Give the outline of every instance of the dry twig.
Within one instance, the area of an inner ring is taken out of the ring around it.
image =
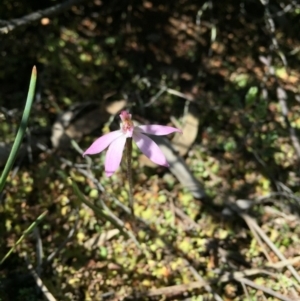
[[[56,249],[47,257],[46,262],[46,263],[50,263],[60,252],[63,249],[73,236],[77,229],[79,221],[79,217],[78,210],[76,210],[76,219],[74,225],[70,230],[66,238],[65,239],[57,249]]]
[[[157,289],[153,289],[146,292],[141,293],[134,297],[144,298],[142,297],[152,297],[159,296],[163,295],[168,297],[181,295],[187,291],[191,290],[200,289],[208,285],[224,283],[233,280],[235,280],[257,289],[261,290],[266,293],[279,299],[285,301],[295,301],[283,295],[263,286],[257,284],[252,281],[243,277],[258,275],[256,274],[265,274],[275,276],[277,276],[265,270],[261,269],[250,269],[242,272],[238,272],[228,273],[223,275],[219,278],[208,281],[201,280],[193,282],[187,284],[183,284],[165,287]],[[129,299],[132,296],[128,296]]]
[[[27,259],[25,259],[27,264],[27,267],[30,273],[34,279],[38,288],[40,289],[44,296],[46,300],[51,301],[56,301],[56,300],[53,295],[52,295],[48,289],[44,284],[41,279],[33,268],[32,264],[29,263]]]
[[[186,263],[191,272],[194,276],[199,282],[203,283],[203,286],[208,293],[211,293],[216,301],[223,301],[221,297],[215,292],[213,290],[209,283],[203,279],[203,277],[198,273],[194,267],[190,265],[190,264],[186,259],[185,261]]]
[[[72,6],[81,2],[83,2],[83,0],[68,0],[68,1],[58,4],[44,10],[41,10],[27,15],[17,19],[13,19],[8,21],[2,21],[3,25],[5,22],[5,26],[1,27],[0,30],[0,34],[6,34],[18,27],[25,25],[27,25],[32,22],[42,19],[44,17],[48,17],[59,13],[70,8]]]
[[[271,289],[261,285],[257,284],[250,280],[245,278],[240,278],[242,279],[238,279],[238,281],[254,288],[258,290],[260,290],[268,294],[269,295],[279,299],[279,300],[286,301],[295,301],[291,299],[290,298],[283,295],[272,290]]]
[[[280,260],[284,261],[288,260],[285,257],[274,244],[259,226],[253,218],[252,218],[248,215],[243,213],[239,213],[244,220],[245,220],[247,224],[251,224],[251,226],[259,235],[265,242],[270,248],[277,256]],[[286,267],[287,267],[298,282],[299,284],[300,282],[300,277],[296,270],[295,269],[291,264],[287,264]]]

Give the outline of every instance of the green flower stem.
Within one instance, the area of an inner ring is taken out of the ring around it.
[[[9,156],[3,171],[0,180],[0,193],[2,192],[6,182],[6,180],[15,160],[19,149],[22,142],[22,140],[26,130],[29,117],[34,97],[35,88],[36,84],[36,80],[37,76],[36,67],[34,66],[32,70],[29,88],[27,96],[26,104],[24,109],[23,114],[19,128]]]
[[[132,172],[132,138],[127,138],[126,143],[126,153],[127,171],[127,175],[129,186],[129,208],[130,206],[132,216],[134,216],[133,197],[133,193]]]

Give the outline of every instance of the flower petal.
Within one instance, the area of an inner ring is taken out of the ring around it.
[[[122,157],[123,151],[125,144],[126,140],[126,136],[122,135],[115,140],[111,143],[106,154],[105,163],[105,168],[106,176],[109,177],[116,171],[120,164]]]
[[[136,143],[137,145],[140,149],[150,160],[159,165],[167,166],[168,167],[169,165],[164,155],[156,143],[151,139],[145,135],[143,135],[143,134],[138,132],[133,134],[133,139]]]
[[[168,126],[156,125],[139,125],[134,128],[143,132],[143,133],[157,135],[167,135],[174,132],[182,132],[181,130],[173,127]]]
[[[105,148],[106,148],[116,139],[122,136],[124,134],[119,130],[115,131],[114,131],[102,136],[93,142],[91,146],[83,153],[83,156],[88,155],[90,155],[102,152]]]

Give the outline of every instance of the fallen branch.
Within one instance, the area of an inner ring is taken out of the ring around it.
[[[254,282],[250,280],[245,278],[242,278],[238,280],[239,282],[247,285],[258,290],[260,290],[271,296],[272,296],[280,300],[285,301],[293,301],[293,299],[292,299],[274,291],[271,289],[261,285],[257,284]]]
[[[298,264],[300,263],[300,256],[295,257],[290,259],[283,260],[275,263],[269,263],[265,266],[275,269],[281,269],[287,266],[287,265],[291,265]]]
[[[46,17],[57,14],[63,11],[68,9],[72,6],[81,2],[83,2],[83,0],[68,0],[68,1],[58,4],[44,10],[40,10],[17,19],[13,19],[8,21],[2,20],[2,23],[6,22],[6,25],[0,28],[0,33],[5,34],[6,34],[18,27],[25,25],[29,25],[28,24],[41,19],[44,17]]]
[[[269,288],[259,285],[248,279],[243,277],[252,276],[259,274],[275,275],[265,270],[261,269],[251,269],[240,272],[236,272],[230,273],[223,275],[219,278],[208,281],[201,280],[184,284],[175,285],[156,289],[152,289],[146,292],[138,294],[134,296],[140,298],[150,297],[154,297],[163,295],[168,297],[181,295],[189,290],[193,290],[203,288],[207,285],[217,284],[228,282],[234,280],[259,290],[261,290],[268,294],[277,298],[284,301],[293,301],[293,299],[287,297],[281,294],[276,292]],[[132,296],[127,296],[128,299],[132,298]]]
[[[288,260],[285,257],[279,250],[275,245],[258,225],[255,220],[248,215],[243,213],[239,213],[241,217],[245,220],[247,224],[251,224],[252,229],[254,229],[258,234],[265,242],[269,247],[277,256],[280,260],[284,261]],[[286,267],[289,269],[291,273],[300,284],[300,277],[296,270],[295,269],[291,264],[287,264]]]

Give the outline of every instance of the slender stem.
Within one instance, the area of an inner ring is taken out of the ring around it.
[[[127,138],[126,143],[126,151],[127,171],[127,175],[129,186],[129,208],[130,206],[132,216],[134,216],[133,197],[133,191],[132,172],[132,166],[131,161],[132,163],[132,138]]]

